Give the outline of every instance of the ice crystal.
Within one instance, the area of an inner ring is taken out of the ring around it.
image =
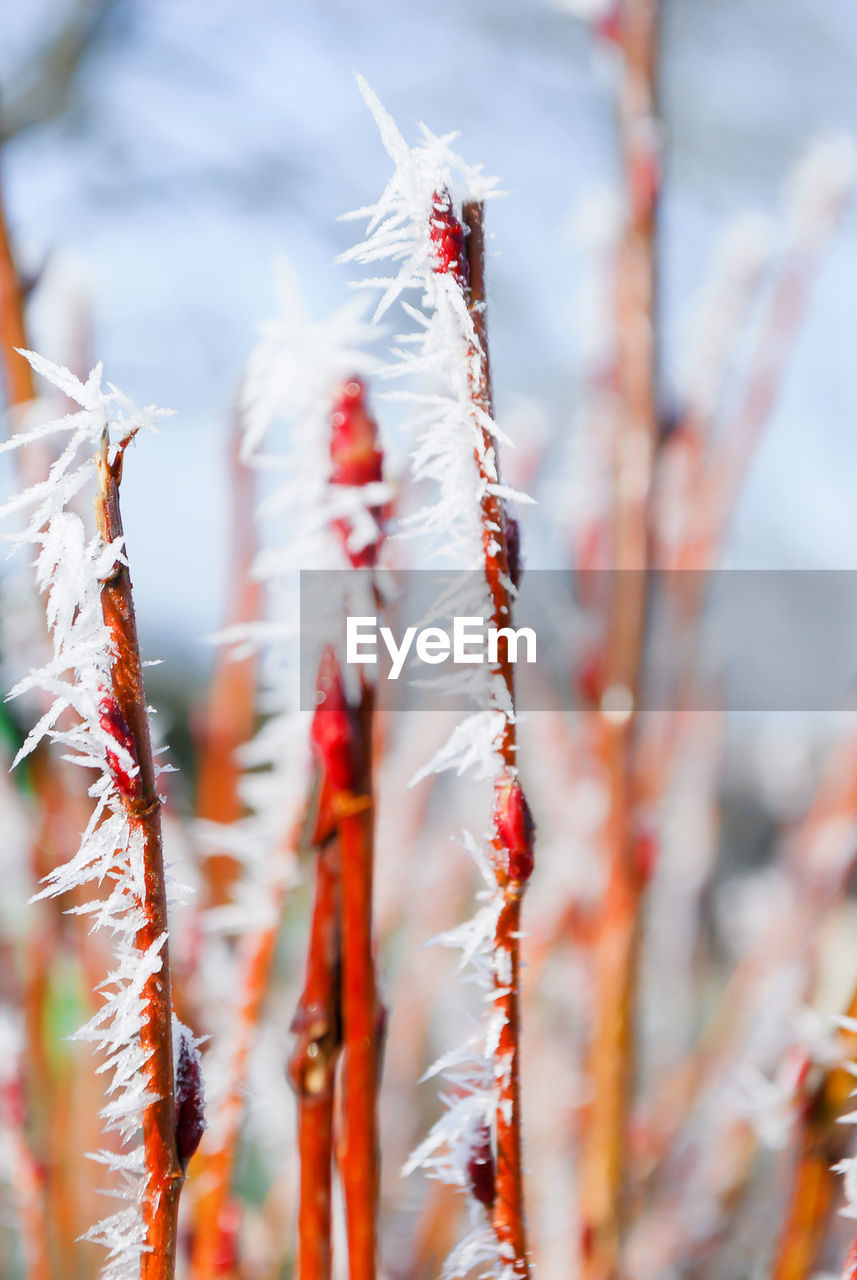
[[[46,477],[1,505],[0,515],[23,517],[21,527],[5,537],[15,546],[36,546],[36,582],[44,597],[52,651],[44,664],[14,685],[10,698],[34,692],[46,707],[17,754],[16,764],[46,738],[64,750],[65,758],[96,773],[88,792],[95,803],[76,855],[49,874],[36,898],[55,897],[89,884],[108,891],[72,909],[92,919],[93,928],[107,929],[114,937],[115,967],[102,986],[103,1005],[75,1037],[93,1043],[102,1059],[98,1071],[111,1075],[102,1116],[105,1128],[119,1133],[124,1149],[121,1153],[103,1151],[96,1157],[114,1172],[128,1206],[92,1229],[86,1237],[107,1247],[104,1280],[130,1280],[138,1275],[144,1232],[140,1203],[146,1187],[141,1151],[134,1147],[144,1109],[152,1099],[147,1088],[147,1053],[140,1044],[146,1012],[144,989],[148,978],[161,970],[164,934],[141,953],[136,942],[146,902],[142,835],[130,822],[122,800],[140,770],[127,738],[105,712],[105,698],[109,698],[112,658],[110,637],[101,614],[100,583],[126,555],[121,540],[105,546],[98,535],[88,536],[80,515],[68,506],[94,480],[94,454],[106,436],[109,459],[114,458],[120,442],[141,428],[154,429],[167,411],[138,407],[113,385],[103,388],[100,364],[85,382],[34,353],[23,352],[35,371],[81,408],[61,418],[25,429],[0,446],[2,451],[19,449],[38,440],[59,439],[62,446]]]

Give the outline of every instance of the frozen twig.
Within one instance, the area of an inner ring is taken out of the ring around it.
[[[179,1201],[186,1167],[177,1143],[177,1117],[172,1038],[173,1034],[167,920],[167,895],[161,832],[160,799],[158,795],[128,564],[118,558],[101,580],[100,596],[102,612],[111,647],[110,691],[101,703],[102,726],[115,737],[136,765],[136,773],[127,772],[118,752],[113,766],[132,840],[139,840],[145,891],[140,903],[141,917],[134,944],[141,956],[158,955],[159,959],[141,988],[144,1011],[139,1045],[146,1069],[148,1102],[143,1112],[143,1144],[146,1185],[143,1197],[144,1250],[141,1259],[141,1280],[168,1280],[174,1275]],[[97,487],[96,518],[103,546],[125,546],[118,495],[124,457],[124,443],[111,461],[106,430],[96,460]]]
[[[501,486],[497,458],[498,428],[493,420],[486,334],[482,200],[495,192],[495,182],[465,163],[449,148],[454,136],[437,137],[422,125],[422,143],[409,149],[391,118],[363,80],[361,89],[397,169],[377,205],[358,214],[370,218],[366,241],[344,256],[369,263],[387,258],[402,264],[395,277],[365,282],[383,289],[378,315],[409,287],[422,290],[421,309],[402,303],[419,332],[403,339],[387,375],[416,374],[434,379],[433,395],[413,398],[422,409],[412,425],[418,433],[413,465],[415,478],[436,481],[436,499],[409,519],[407,531],[429,537],[468,569],[479,570],[479,600],[455,601],[461,612],[486,611],[496,629],[509,627],[519,571],[517,524],[506,507],[509,500],[528,500]],[[469,1190],[471,1229],[447,1261],[447,1274],[459,1274],[478,1264],[489,1264],[497,1276],[529,1276],[523,1193],[519,1075],[519,949],[521,896],[532,869],[532,825],[518,775],[512,669],[507,648],[501,643],[497,664],[492,664],[486,685],[478,690],[480,708],[456,727],[449,741],[415,779],[446,768],[473,769],[479,777],[494,779],[493,827],[487,852],[468,836],[467,844],[484,875],[486,904],[473,921],[441,939],[464,950],[464,963],[472,963],[491,1009],[481,1052],[470,1046],[437,1066],[456,1087],[445,1113],[408,1161],[406,1171],[422,1165],[434,1176]]]
[[[113,1081],[104,1115],[108,1128],[117,1129],[127,1144],[142,1127],[143,1147],[118,1154],[104,1152],[100,1158],[119,1174],[130,1205],[88,1233],[108,1248],[107,1280],[169,1280],[174,1275],[177,1209],[185,1168],[203,1128],[200,1082],[184,1092],[194,1045],[183,1033],[174,1064],[167,939],[166,888],[161,842],[160,807],[119,503],[119,487],[125,447],[142,426],[154,427],[162,412],[139,409],[114,388],[103,391],[99,366],[84,384],[68,372],[28,352],[31,365],[81,407],[61,420],[20,433],[4,447],[16,448],[49,434],[63,434],[68,440],[47,478],[5,504],[3,513],[28,512],[28,524],[12,541],[38,545],[38,582],[47,592],[47,618],[53,644],[53,659],[15,686],[14,694],[37,688],[54,699],[18,753],[24,758],[45,735],[74,752],[70,759],[99,773],[88,794],[97,802],[76,856],[50,873],[41,896],[58,896],[89,882],[111,884],[109,896],[74,906],[75,913],[90,915],[117,938],[118,965],[104,985],[105,1003],[78,1036],[95,1042],[107,1056],[102,1069],[113,1069]],[[88,543],[81,519],[65,507],[94,478],[98,533]],[[122,438],[112,443],[111,428]]]

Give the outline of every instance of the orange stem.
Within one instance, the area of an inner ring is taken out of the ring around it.
[[[198,1180],[201,1191],[197,1206],[189,1273],[193,1280],[210,1280],[221,1273],[221,1261],[224,1250],[224,1225],[244,1106],[244,1085],[248,1064],[266,993],[279,930],[279,921],[257,932],[248,941],[240,982],[242,996],[232,1033],[233,1053],[230,1069],[230,1090],[223,1103],[216,1130],[218,1141],[216,1149],[208,1154],[203,1144],[203,1158]]]
[[[340,793],[336,800],[338,836],[341,850],[342,974],[343,1067],[341,1079],[343,1128],[337,1155],[345,1202],[350,1280],[375,1280],[377,1265],[377,1211],[380,1180],[377,1105],[381,1058],[379,1042],[381,1011],[377,997],[372,916],[374,843],[374,815],[371,768],[375,691],[368,683],[363,683],[357,716],[361,743],[362,774],[356,794]]]
[[[142,1207],[147,1246],[141,1260],[141,1280],[174,1280],[178,1205],[185,1174],[177,1152],[172,1039],[172,1009],[168,943],[163,943],[160,971],[150,977],[142,990],[146,1017],[141,1036],[142,1049],[149,1054],[146,1068],[149,1088],[156,1100],[146,1107],[143,1117],[143,1141],[147,1183]],[[111,672],[112,690],[132,738],[139,767],[139,787],[122,798],[131,824],[143,837],[145,900],[140,905],[146,918],[135,939],[142,954],[167,932],[167,908],[160,812],[130,577],[127,567],[118,563],[101,585],[102,613],[111,638],[113,661]],[[123,453],[112,463],[108,462],[106,437],[96,460],[98,483],[96,514],[99,530],[105,545],[123,537],[119,498]]]
[[[523,882],[499,872],[497,879],[504,897],[494,936],[494,1007],[503,1020],[494,1057],[498,1068],[494,1130],[495,1152],[495,1179],[492,1223],[499,1247],[508,1258],[515,1277],[530,1277],[524,1201],[520,1081],[520,931]],[[502,501],[487,488],[500,477],[487,475],[485,457],[495,453],[495,443],[482,425],[481,449],[476,449],[476,460],[482,482],[481,521],[486,581],[491,598],[492,624],[497,630],[512,626],[512,594],[509,589],[510,569],[507,543],[507,520]],[[478,374],[470,389],[474,405],[491,417],[493,413],[487,334],[483,204],[469,201],[463,208],[462,221],[468,231],[466,246],[469,274],[468,308],[479,347]],[[516,770],[517,744],[515,717],[506,717],[500,749],[505,768]],[[514,678],[507,645],[500,643],[499,669],[514,707]]]
[[[300,1164],[300,1194],[298,1218],[298,1280],[330,1280],[332,1259],[331,1214],[334,1090],[337,1064],[342,1044],[340,996],[341,952],[338,851],[333,843],[318,852],[316,867],[316,891],[307,957],[305,985],[292,1027],[299,1037],[289,1063],[289,1076],[298,1098],[298,1145]]]

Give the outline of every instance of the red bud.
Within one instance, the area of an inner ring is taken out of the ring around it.
[[[495,1199],[495,1165],[491,1142],[491,1133],[488,1125],[483,1125],[478,1132],[468,1160],[467,1172],[471,1194],[488,1210],[492,1209]]]
[[[518,779],[508,772],[503,772],[495,785],[494,823],[496,840],[499,846],[499,851],[505,854],[505,870],[509,880],[523,884],[530,878],[534,864],[534,845],[535,825],[525,795]]]
[[[466,287],[468,280],[467,262],[464,252],[464,227],[453,211],[450,193],[446,188],[434,193],[430,226],[430,237],[434,250],[433,269],[439,274],[450,274],[462,288]]]
[[[205,1129],[203,1084],[199,1057],[189,1033],[185,1028],[177,1027],[176,1032],[180,1037],[178,1050],[175,1091],[176,1143],[183,1171],[198,1147]]]
[[[329,783],[335,791],[351,791],[357,786],[359,771],[359,734],[354,714],[346,699],[339,665],[333,650],[328,647],[322,656],[317,683],[318,704],[313,718],[310,739],[322,771],[322,786]]]
[[[103,688],[98,707],[100,728],[130,755],[134,763],[138,764],[136,743],[116,698],[111,690]],[[113,779],[120,792],[127,800],[138,800],[142,793],[142,784],[139,771],[132,775],[122,762],[118,754],[108,747],[106,752],[107,764]]]
[[[514,516],[507,514],[505,520],[505,529],[507,556],[509,575],[515,589],[520,585],[523,567],[521,556],[521,548],[520,527],[518,521]]]
[[[381,480],[383,455],[378,445],[377,425],[368,411],[365,384],[356,376],[344,383],[334,397],[331,420],[332,432],[330,451],[332,468],[331,482],[336,484],[359,485]]]
[[[354,377],[343,384],[334,397],[331,424],[330,454],[332,466],[330,482],[338,485],[359,486],[381,481],[383,466],[383,453],[379,446],[377,424],[368,411],[365,385],[361,379]],[[351,522],[345,518],[334,520],[334,526],[339,532],[345,551],[354,567],[371,567],[375,565],[380,538],[355,551],[349,550],[349,542],[352,532]],[[382,513],[380,508],[371,508],[373,518],[379,521]]]

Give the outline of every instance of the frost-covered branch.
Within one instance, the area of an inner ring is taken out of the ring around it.
[[[486,340],[482,200],[495,193],[496,182],[466,164],[450,148],[455,135],[437,137],[422,125],[423,142],[409,149],[391,118],[362,79],[359,85],[397,169],[377,204],[354,214],[370,219],[365,241],[343,257],[367,263],[388,259],[402,264],[395,276],[363,282],[383,290],[376,315],[380,315],[406,290],[419,290],[420,306],[403,300],[402,307],[417,331],[400,339],[386,376],[415,375],[430,382],[428,394],[400,393],[420,407],[410,426],[416,433],[412,475],[436,482],[436,498],[407,521],[407,532],[430,538],[435,551],[454,558],[463,568],[483,570],[480,600],[455,601],[465,613],[487,612],[498,629],[510,625],[519,569],[517,527],[506,502],[524,498],[501,485],[497,459],[499,431],[493,418]],[[497,1275],[528,1276],[529,1270],[524,1217],[519,1085],[519,934],[521,893],[532,869],[532,824],[517,774],[516,725],[511,664],[501,648],[501,658],[480,691],[481,708],[466,719],[418,777],[447,768],[468,769],[495,782],[493,828],[487,849],[471,839],[467,842],[487,878],[487,900],[474,921],[444,940],[462,945],[466,961],[475,963],[491,1011],[484,1036],[437,1064],[456,1089],[445,1114],[405,1167],[425,1166],[431,1175],[470,1191],[472,1230],[446,1263],[449,1274],[460,1274],[476,1263],[487,1263]]]
[[[105,1059],[99,1070],[112,1073],[103,1115],[107,1130],[117,1130],[126,1150],[120,1154],[105,1150],[98,1158],[116,1173],[129,1206],[100,1224],[87,1237],[107,1247],[106,1280],[167,1280],[174,1275],[177,1207],[186,1166],[203,1126],[201,1088],[190,1084],[195,1049],[190,1034],[181,1029],[174,1054],[167,937],[167,898],[160,828],[160,808],[119,502],[122,462],[127,444],[142,427],[153,428],[164,411],[139,409],[114,387],[102,389],[100,365],[83,384],[69,372],[27,352],[31,366],[81,408],[62,419],[25,430],[0,448],[13,449],[55,433],[68,439],[45,479],[5,503],[0,514],[26,514],[25,528],[9,536],[10,542],[37,546],[37,583],[44,593],[53,653],[45,666],[19,681],[11,696],[38,690],[52,702],[30,733],[16,759],[24,758],[46,736],[66,750],[68,759],[98,773],[88,792],[96,802],[76,856],[50,873],[40,897],[59,896],[86,884],[108,885],[108,894],[72,908],[116,939],[116,967],[102,987],[104,1004],[77,1037],[94,1043]],[[95,479],[98,532],[89,538],[80,517],[67,505]],[[141,1128],[143,1145],[133,1145]]]

